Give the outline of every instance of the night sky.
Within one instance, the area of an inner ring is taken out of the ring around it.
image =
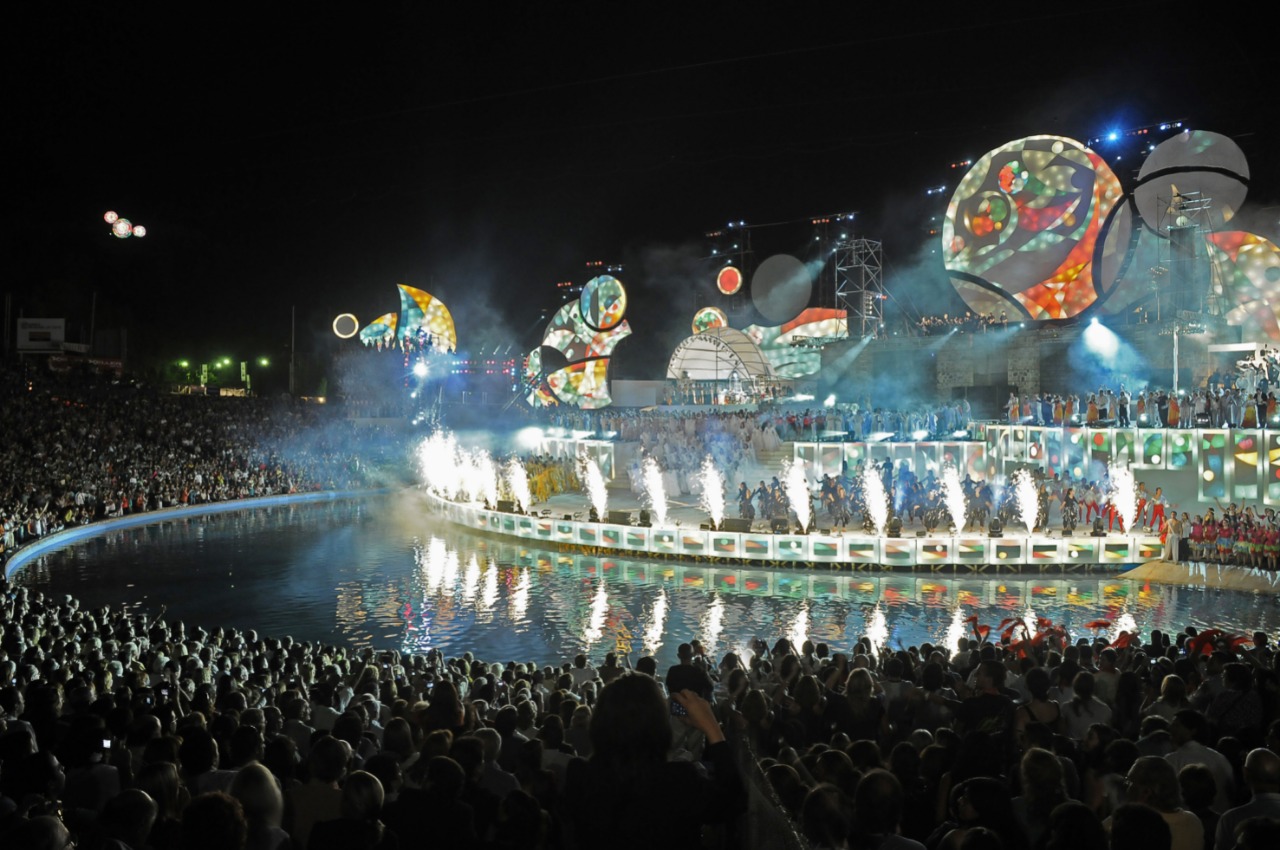
[[[689,311],[668,307],[692,287],[706,232],[738,218],[751,223],[802,221],[821,213],[859,211],[858,233],[884,241],[888,283],[913,302],[955,308],[943,276],[919,271],[927,187],[957,176],[946,167],[1025,134],[1058,133],[1076,138],[1176,118],[1235,137],[1250,157],[1253,229],[1276,236],[1277,73],[1269,26],[1249,4],[1118,3],[1103,11],[1093,5],[1003,4],[1000,12],[952,4],[904,4],[868,17],[863,4],[788,4],[784,13],[752,4],[458,4],[370,3],[317,14],[318,6],[290,4],[148,7],[144,4],[22,4],[5,26],[3,290],[26,315],[67,316],[72,331],[86,324],[95,291],[98,327],[129,326],[131,357],[277,356],[288,346],[290,305],[298,308],[299,352],[319,352],[334,343],[328,325],[337,312],[353,311],[363,323],[397,308],[396,282],[424,287],[451,307],[463,346],[534,343],[539,311],[555,305],[554,282],[590,278],[585,262],[624,263],[635,336],[617,349],[623,375],[658,376],[673,341],[687,333]],[[803,251],[811,230],[789,225],[754,232],[757,255]],[[101,215],[110,208],[149,228],[143,239],[112,239]]]

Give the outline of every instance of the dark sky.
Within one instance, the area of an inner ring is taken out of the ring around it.
[[[1002,5],[999,11],[918,3],[868,15],[865,3],[786,4],[786,12],[755,4],[377,3],[317,13],[322,5],[269,4],[150,8],[142,4],[24,4],[8,16],[5,35],[3,288],[28,315],[63,315],[83,325],[96,291],[99,327],[128,322],[134,352],[198,357],[229,346],[245,357],[287,345],[290,304],[299,307],[300,346],[325,336],[333,315],[349,309],[364,322],[397,307],[394,283],[423,286],[451,306],[463,342],[491,337],[525,343],[557,280],[587,280],[586,261],[626,262],[636,339],[689,319],[663,308],[669,293],[690,285],[677,272],[705,232],[736,218],[755,223],[804,219],[823,212],[860,211],[859,232],[884,241],[890,282],[922,249],[923,188],[946,177],[947,162],[980,154],[1018,136],[1047,132],[1076,137],[1180,116],[1236,137],[1251,157],[1255,206],[1275,199],[1276,73],[1268,25],[1249,5],[1154,3]],[[758,231],[757,251],[799,251],[804,232],[781,227]],[[111,208],[148,227],[146,239],[115,240],[100,217]]]

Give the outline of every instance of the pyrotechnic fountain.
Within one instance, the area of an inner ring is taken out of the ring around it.
[[[889,499],[878,471],[874,466],[869,466],[864,469],[862,474],[863,498],[869,515],[874,525],[877,535],[883,536],[889,519]]]
[[[795,512],[800,529],[807,530],[810,526],[812,515],[812,498],[803,462],[798,460],[792,460],[783,462],[783,476],[782,483],[792,510]]]
[[[709,514],[714,525],[718,530],[721,526],[725,515],[725,480],[723,475],[715,465],[711,456],[707,455],[704,459],[700,473],[702,489],[700,500],[701,506]]]
[[[603,521],[606,516],[608,497],[606,483],[598,465],[595,461],[582,455],[579,459],[580,473],[583,479],[589,500],[598,520]]]
[[[1030,471],[1026,469],[1021,469],[1014,474],[1013,479],[1015,497],[1020,518],[1026,527],[1029,536],[1036,527],[1039,513],[1039,503],[1037,490],[1035,482]]]
[[[454,436],[437,430],[419,444],[417,452],[421,475],[429,489],[447,499],[451,499],[458,491],[460,484],[458,470],[457,446]]]
[[[1026,638],[1034,638],[1038,632],[1037,628],[1038,616],[1032,608],[1028,607],[1022,618],[1024,624],[1026,628]]]
[[[1137,514],[1137,505],[1138,499],[1135,479],[1131,470],[1126,467],[1111,466],[1109,470],[1110,485],[1110,500],[1116,511],[1118,516],[1122,523],[1122,530],[1126,533],[1132,533]]]
[[[531,503],[531,496],[527,472],[523,465],[518,458],[512,457],[506,465],[506,473],[507,483],[517,508],[521,512],[527,512]]]
[[[965,527],[966,509],[966,498],[957,467],[948,464],[943,470],[943,485],[944,501],[952,522],[954,533],[962,533]]]
[[[492,508],[496,508],[498,499],[498,479],[496,467],[491,456],[487,451],[480,449],[475,452],[473,459],[473,465],[477,481],[477,493],[473,494],[481,497],[486,504]]]
[[[663,526],[667,525],[667,512],[668,508],[662,471],[656,460],[648,456],[643,462],[642,471],[644,486],[652,515],[652,521],[654,525]]]

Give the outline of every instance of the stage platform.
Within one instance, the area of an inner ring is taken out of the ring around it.
[[[757,565],[763,567],[789,566],[855,570],[894,569],[977,572],[1044,572],[1118,570],[1159,558],[1163,547],[1157,536],[1112,534],[1105,537],[1013,534],[993,538],[982,534],[917,536],[912,530],[897,538],[853,533],[774,534],[762,531],[736,532],[711,531],[694,524],[657,527],[590,522],[572,513],[554,513],[549,507],[534,515],[493,511],[476,504],[452,502],[428,493],[435,510],[449,521],[472,530],[544,546],[615,553],[620,556]]]

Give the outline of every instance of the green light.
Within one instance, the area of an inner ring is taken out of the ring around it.
[[[264,367],[269,366],[269,360],[265,357],[261,357],[258,361],[259,365],[264,366]]]
[[[186,360],[181,360],[178,365],[183,368],[188,368],[190,363]]]

